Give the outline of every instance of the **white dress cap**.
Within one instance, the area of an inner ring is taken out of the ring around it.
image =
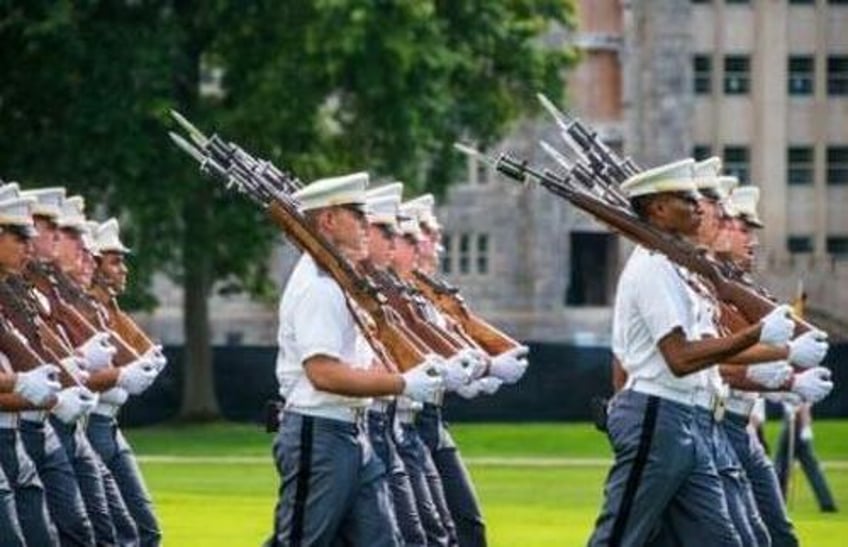
[[[65,199],[62,204],[62,209],[59,216],[56,221],[59,228],[67,228],[76,230],[81,232],[85,230],[85,225],[86,219],[84,215],[84,209],[85,203],[83,197],[76,195]]]
[[[735,188],[739,186],[739,181],[737,177],[733,176],[720,176],[718,179],[718,186],[717,190],[722,200],[726,203],[724,204],[729,206],[728,199]]]
[[[332,206],[349,205],[356,205],[364,207],[366,200],[365,190],[369,182],[369,175],[365,171],[343,176],[320,179],[302,188],[292,195],[298,200],[300,212]]]
[[[101,254],[107,252],[114,252],[124,254],[130,252],[130,249],[125,246],[120,239],[120,227],[117,218],[111,218],[99,225],[93,233],[96,253]]]
[[[32,217],[32,212],[34,201],[32,198],[17,197],[0,201],[0,226],[6,226],[22,228],[25,235],[32,237],[37,234]]]
[[[722,165],[721,158],[714,156],[699,162],[695,163],[693,170],[693,177],[697,190],[712,190],[718,192],[718,178]]]
[[[397,228],[398,223],[397,218],[400,201],[397,195],[386,195],[379,197],[368,197],[366,204],[366,213],[369,223],[374,224],[382,224],[391,226]]]
[[[0,201],[11,199],[16,199],[21,197],[20,188],[18,182],[11,182],[0,186]]]
[[[670,192],[693,192],[697,191],[693,178],[693,169],[696,162],[690,158],[652,168],[633,176],[626,180],[621,186],[621,190],[630,198],[646,195]]]
[[[372,198],[378,198],[388,196],[395,196],[399,203],[402,199],[403,187],[403,182],[394,182],[373,188],[366,191],[366,196],[369,200]]]
[[[435,199],[433,195],[428,193],[409,200],[405,203],[409,208],[414,209],[419,222],[423,224],[428,228],[432,230],[438,230],[441,228],[434,213]]]
[[[80,235],[83,247],[87,251],[92,254],[97,255],[99,254],[97,250],[95,239],[95,235],[99,225],[97,221],[86,220],[84,229],[82,230]]]
[[[737,216],[752,225],[760,228],[764,226],[757,213],[757,206],[761,192],[757,186],[747,185],[736,188],[730,195],[730,201],[735,211]]]
[[[30,197],[36,200],[33,211],[34,215],[46,216],[54,220],[60,216],[62,209],[62,205],[66,195],[66,190],[62,187],[49,187],[51,188],[34,189],[21,192],[21,196]]]
[[[408,235],[413,237],[417,240],[421,238],[422,234],[418,217],[417,207],[413,206],[409,207],[409,202],[405,202],[400,205],[398,215],[398,229],[402,235]]]

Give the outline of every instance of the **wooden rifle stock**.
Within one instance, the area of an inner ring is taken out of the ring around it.
[[[266,208],[267,214],[287,235],[297,246],[311,255],[318,266],[330,274],[350,298],[370,316],[374,324],[376,337],[388,353],[393,364],[402,372],[410,369],[423,362],[428,349],[426,345],[404,326],[397,314],[387,308],[385,301],[362,277],[357,274],[346,260],[332,250],[332,246],[306,225],[304,217],[288,202],[275,198]],[[375,351],[383,350],[375,347]]]
[[[466,333],[485,351],[492,357],[519,346],[519,343],[469,310],[463,299],[455,289],[451,290],[422,272],[414,271],[416,285],[420,291],[444,313],[458,322]]]
[[[379,271],[371,265],[366,265],[367,275],[377,283],[377,288],[386,299],[389,306],[398,313],[406,326],[432,351],[443,357],[452,357],[463,347],[450,338],[450,334],[442,331],[438,326],[428,321],[426,317],[423,317],[418,306],[399,279],[395,279],[387,272]]]

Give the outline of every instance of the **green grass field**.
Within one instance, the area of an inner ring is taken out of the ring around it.
[[[462,424],[452,428],[473,475],[489,530],[490,545],[494,547],[515,547],[568,546],[585,544],[598,510],[610,452],[605,437],[586,424]],[[253,546],[261,544],[271,528],[272,511],[278,483],[270,455],[271,435],[262,433],[256,425],[216,424],[200,426],[166,426],[128,431],[128,435],[139,456],[164,529],[166,546]],[[804,545],[841,547],[848,544],[848,513],[819,514],[803,475],[796,472],[789,508]],[[827,477],[841,508],[848,511],[848,421],[819,421],[816,425],[816,452],[826,464]],[[774,423],[768,437],[775,437]]]

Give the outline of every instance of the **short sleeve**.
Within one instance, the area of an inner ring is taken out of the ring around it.
[[[321,355],[341,359],[344,351],[344,334],[351,326],[352,320],[343,295],[339,287],[328,280],[319,277],[306,288],[305,293],[294,308],[293,330],[295,343],[299,353],[301,363],[314,356]]]
[[[634,289],[637,308],[641,317],[644,321],[653,340],[658,342],[678,326],[685,330],[688,323],[690,302],[683,282],[673,270],[670,265],[660,262],[658,257],[652,257],[652,260],[645,262],[646,266],[634,280],[637,285]]]

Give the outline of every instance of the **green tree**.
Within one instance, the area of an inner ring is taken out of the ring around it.
[[[166,139],[169,108],[179,110],[206,130],[216,129],[258,155],[295,170],[305,181],[326,174],[365,169],[374,174],[397,177],[419,189],[444,190],[459,162],[449,147],[457,138],[471,138],[486,144],[503,135],[515,119],[535,109],[534,92],[540,90],[557,99],[563,92],[562,74],[573,59],[570,49],[547,45],[544,36],[556,25],[568,27],[573,9],[568,0],[428,0],[152,1],[20,1],[0,5],[0,67],[4,76],[0,89],[0,175],[27,184],[62,184],[87,196],[90,207],[99,206],[122,219],[134,248],[131,303],[142,307],[155,305],[146,291],[153,271],[165,271],[185,288],[186,382],[182,414],[187,417],[214,416],[217,412],[212,385],[208,298],[217,280],[236,280],[254,295],[268,290],[267,262],[274,231],[257,209],[204,178]],[[222,73],[221,94],[200,95],[204,75]]]

